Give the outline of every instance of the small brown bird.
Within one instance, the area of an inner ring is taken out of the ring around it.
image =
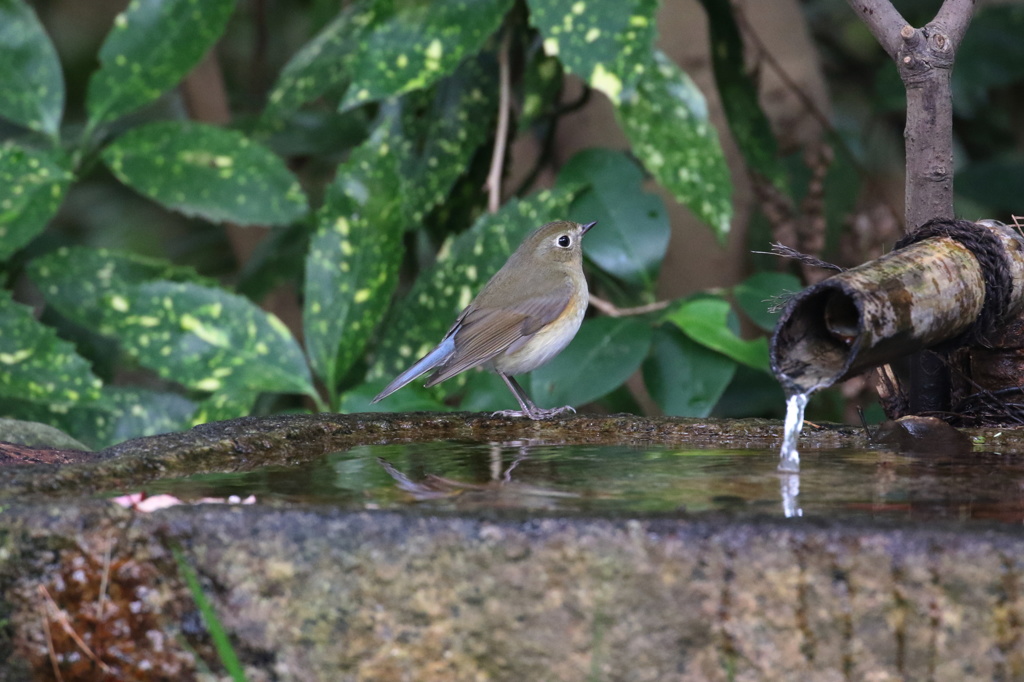
[[[597,222],[582,224],[566,221],[556,221],[545,225],[531,233],[459,316],[444,338],[435,348],[388,384],[371,402],[376,403],[429,370],[434,370],[424,386],[429,387],[471,368],[483,365],[501,376],[522,409],[495,413],[509,416],[524,416],[537,420],[576,410],[570,406],[548,409],[538,408],[512,376],[531,371],[549,361],[567,346],[579,330],[589,301],[587,284],[582,267],[582,238]]]

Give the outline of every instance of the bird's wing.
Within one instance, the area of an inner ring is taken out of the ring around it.
[[[478,307],[471,305],[460,318],[453,329],[452,335],[455,341],[455,350],[446,362],[431,375],[425,385],[432,386],[470,368],[486,363],[504,351],[517,340],[534,334],[559,317],[565,310],[569,302],[568,287],[542,296],[524,299],[502,308]]]

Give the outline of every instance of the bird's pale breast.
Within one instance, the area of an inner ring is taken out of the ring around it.
[[[560,316],[538,332],[514,344],[507,350],[493,359],[492,363],[495,369],[509,375],[516,375],[531,371],[545,363],[563,350],[571,341],[579,330],[589,301],[588,293],[585,282],[583,288],[570,302]]]

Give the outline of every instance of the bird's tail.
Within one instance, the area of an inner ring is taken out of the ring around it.
[[[454,335],[450,335],[424,357],[400,374],[385,387],[370,403],[376,403],[409,383],[422,374],[445,362],[452,354],[455,349]]]

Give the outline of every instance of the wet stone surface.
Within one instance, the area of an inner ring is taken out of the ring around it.
[[[238,420],[126,443],[69,465],[27,464],[0,468],[4,512],[0,517],[0,680],[55,679],[55,661],[65,679],[216,679],[224,673],[172,550],[195,569],[251,680],[435,680],[1018,679],[1024,676],[1024,532],[1019,479],[1024,482],[1024,438],[1011,430],[970,431],[973,445],[947,450],[880,445],[869,448],[862,430],[848,427],[804,428],[798,505],[804,516],[786,519],[779,484],[789,480],[771,467],[782,424],[757,420],[719,421],[578,416],[545,424],[461,414],[415,415],[327,415]],[[187,503],[151,512],[121,508],[104,497],[139,490],[173,495]],[[248,504],[199,503],[233,494]]]

